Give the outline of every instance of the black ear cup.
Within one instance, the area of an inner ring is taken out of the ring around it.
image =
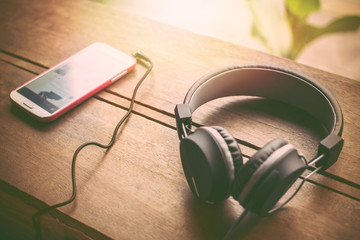
[[[234,164],[238,169],[242,162],[242,157],[241,152],[235,140],[228,131],[220,127],[201,127],[187,137],[182,139],[180,143],[180,152],[182,164],[187,181],[194,195],[198,197],[201,201],[215,202],[223,200],[229,196],[231,185],[234,179]]]
[[[252,156],[235,174],[235,178],[232,187],[232,195],[234,199],[238,199],[241,191],[242,191],[244,187],[251,177],[252,175],[258,168],[274,151],[287,144],[288,143],[284,140],[280,139],[275,139],[267,144],[261,149]]]
[[[298,177],[307,168],[300,158],[295,148],[284,140],[280,139],[275,139],[267,144],[249,159],[249,161],[239,169],[235,176],[235,179],[232,186],[232,196],[239,201],[242,206],[253,212],[263,215],[273,208],[280,198]]]

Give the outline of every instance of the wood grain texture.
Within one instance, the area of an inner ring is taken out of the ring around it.
[[[37,211],[47,206],[47,205],[31,196],[13,187],[2,181],[0,181],[0,190],[1,194],[0,203],[0,238],[9,240],[28,239],[32,239],[35,234],[31,219],[33,214]],[[58,211],[54,211],[50,214],[45,214],[41,220],[43,232],[42,233],[43,239],[77,239],[81,240],[98,239],[109,239],[108,237],[73,219]]]
[[[77,166],[79,193],[75,203],[59,210],[74,219],[112,238],[121,239],[220,239],[243,210],[233,198],[216,205],[205,205],[194,201],[184,178],[178,152],[178,142],[173,111],[175,104],[180,103],[191,84],[205,73],[231,64],[273,64],[293,69],[320,81],[336,95],[343,109],[345,121],[344,130],[345,146],[338,162],[328,170],[329,175],[316,175],[313,183],[307,183],[304,188],[288,207],[276,214],[249,221],[248,225],[240,227],[234,237],[245,239],[355,239],[360,235],[359,178],[358,172],[360,167],[357,140],[360,130],[358,119],[360,111],[359,83],[305,66],[214,39],[201,36],[130,14],[93,1],[70,1],[52,2],[34,1],[30,4],[18,0],[0,2],[0,29],[7,33],[0,37],[0,104],[0,179],[5,182],[49,204],[54,204],[70,195],[70,167],[72,155],[77,146],[86,141],[93,140],[108,142],[114,126],[124,113],[128,105],[132,90],[145,69],[140,65],[123,79],[54,122],[46,124],[35,121],[11,105],[8,96],[12,89],[49,67],[89,44],[96,41],[104,41],[128,53],[140,49],[153,60],[155,67],[139,91],[135,112],[118,135],[116,144],[107,152],[90,146],[79,155]],[[277,137],[285,138],[307,155],[315,155],[316,144],[323,134],[320,125],[309,116],[281,103],[260,99],[227,98],[210,102],[197,111],[194,117],[195,122],[206,125],[221,125],[231,131],[236,137],[260,146]],[[246,155],[254,154],[255,150],[241,146]]]
[[[141,50],[150,56],[155,64],[154,72],[143,87],[144,91],[139,96],[139,101],[172,114],[174,105],[181,102],[189,87],[201,76],[216,69],[235,64],[271,64],[293,69],[317,80],[330,89],[338,99],[342,107],[345,119],[344,136],[345,141],[344,154],[350,154],[345,163],[340,159],[336,165],[327,171],[359,184],[360,180],[359,175],[349,174],[353,168],[359,169],[359,149],[351,145],[356,139],[360,131],[356,120],[359,116],[359,111],[357,107],[360,103],[360,83],[279,58],[220,41],[212,38],[201,36],[149,20],[91,1],[64,1],[60,3],[49,3],[45,5],[40,1],[34,1],[31,6],[24,6],[13,1],[9,4],[4,1],[2,8],[8,15],[2,16],[3,28],[7,33],[1,40],[1,48],[35,61],[47,66],[51,66],[94,41],[104,41],[128,53],[137,50]],[[282,137],[292,143],[308,156],[313,156],[316,151],[316,143],[320,138],[319,134],[313,133],[313,129],[304,133],[295,129],[286,129],[288,120],[278,124],[279,112],[273,114],[276,119],[269,124],[266,120],[262,120],[264,116],[263,110],[267,108],[260,109],[260,117],[245,116],[241,107],[237,112],[233,109],[227,110],[222,104],[210,105],[204,107],[204,112],[196,112],[201,117],[193,116],[201,124],[220,124],[239,138],[246,139],[260,146],[277,137]],[[122,81],[109,88],[129,98],[136,81]],[[229,115],[229,121],[210,122],[205,119],[219,119],[213,117],[207,118],[211,111],[220,107],[220,111],[232,111],[235,115]],[[17,40],[27,39],[16,45]],[[258,121],[266,123],[258,125]],[[266,124],[265,128],[259,127]],[[237,108],[238,104],[232,107]],[[37,27],[33,27],[34,22]],[[237,122],[231,120],[235,118]]]
[[[220,239],[243,209],[231,198],[222,204],[212,205],[204,205],[194,201],[185,183],[178,157],[176,131],[147,119],[133,115],[122,130],[114,147],[107,152],[91,147],[80,154],[77,167],[79,194],[75,203],[60,210],[81,222],[94,228],[108,236],[118,239],[141,239],[145,238],[158,239]],[[51,204],[56,203],[70,194],[69,170],[72,151],[78,144],[89,139],[104,141],[123,110],[95,99],[91,99],[53,124],[40,125],[16,110],[9,112],[5,106],[11,108],[8,102],[1,107],[2,145],[2,158],[0,175],[2,179]],[[260,239],[266,236],[276,236],[280,233],[287,238],[299,237],[309,239],[315,236],[320,237],[324,235],[334,239],[345,236],[349,239],[359,234],[357,217],[358,202],[315,185],[307,184],[303,190],[286,209],[277,214],[258,220],[248,230],[237,233],[247,239]],[[6,143],[6,136],[10,136],[17,146],[10,159],[10,143]],[[1,69],[6,68],[6,72],[13,76],[11,69],[19,73],[24,73],[13,67],[2,64]],[[150,129],[154,134],[143,135]],[[5,123],[12,123],[13,128],[7,127]],[[342,210],[328,212],[328,208]],[[325,199],[328,204],[318,204]],[[29,144],[29,141],[37,142],[37,145]],[[311,221],[303,216],[319,220]],[[97,116],[108,116],[106,120]],[[13,131],[17,129],[21,127],[23,131]],[[327,228],[319,231],[318,227],[323,227]],[[29,146],[26,152],[23,146]]]

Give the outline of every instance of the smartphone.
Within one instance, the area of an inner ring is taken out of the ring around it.
[[[17,88],[10,93],[11,100],[31,115],[40,120],[45,122],[54,120],[77,105],[117,80],[132,70],[136,64],[136,59],[104,43],[94,43],[56,65]]]

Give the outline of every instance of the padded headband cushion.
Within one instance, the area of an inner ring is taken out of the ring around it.
[[[322,123],[329,133],[341,136],[343,121],[341,110],[339,105],[334,96],[324,87],[315,81],[297,73],[277,67],[262,65],[254,66],[234,66],[223,69],[207,75],[198,80],[191,88],[188,92],[183,103],[189,105],[191,113],[195,111],[201,105],[214,99],[229,96],[256,96],[281,101],[302,109],[312,115]]]
[[[278,149],[287,144],[286,140],[280,139],[275,139],[268,143],[261,149],[257,152],[247,161],[245,165],[244,165],[235,173],[235,177],[234,181],[232,185],[232,195],[234,199],[238,199],[240,194],[244,187],[248,182],[253,174],[266,159],[273,153]]]

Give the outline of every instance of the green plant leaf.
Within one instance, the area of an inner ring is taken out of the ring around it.
[[[302,21],[304,21],[310,13],[317,11],[320,9],[320,1],[318,0],[285,0],[285,3],[289,11]]]
[[[326,26],[322,28],[320,28],[320,30],[319,34],[321,35],[331,33],[349,31],[354,31],[358,29],[360,25],[360,16],[346,16],[344,17],[343,17],[336,19]]]
[[[307,18],[310,13],[320,10],[320,0],[285,0],[285,13],[284,15],[276,1],[266,0],[248,0],[249,6],[253,16],[252,35],[261,41],[263,45],[267,47],[271,53],[295,60],[299,54],[310,42],[319,37],[326,34],[357,30],[360,26],[360,16],[345,16],[334,20],[325,26],[316,26],[308,23]]]
[[[252,36],[257,39],[261,41],[264,46],[273,54],[287,57],[292,42],[291,37],[291,33],[287,22],[285,13],[279,6],[276,1],[262,0],[248,0],[250,10],[252,14],[253,18],[251,32]]]

